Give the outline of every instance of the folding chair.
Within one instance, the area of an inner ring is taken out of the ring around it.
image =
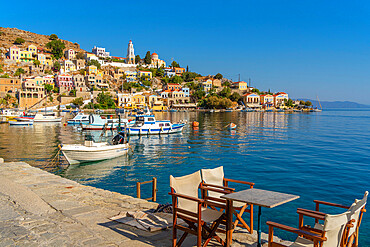
[[[198,192],[201,181],[200,171],[194,172],[196,173],[181,177],[176,177],[170,176],[170,182],[171,192],[169,193],[172,197],[173,209],[173,238],[172,247],[181,246],[181,245],[189,233],[197,236],[197,247],[203,246],[207,246],[210,241],[214,238],[223,245],[225,244],[223,240],[216,235],[216,231],[221,221],[225,219],[225,214],[219,211],[204,207],[206,201],[198,198]],[[178,242],[177,240],[177,230],[180,230],[184,232]],[[182,219],[188,226],[177,224],[177,219]],[[202,237],[205,241],[202,245]]]
[[[249,188],[253,188],[254,184],[255,183],[225,178],[224,175],[223,166],[212,169],[201,169],[203,182],[202,185],[202,198],[209,204],[212,209],[220,208],[221,210],[225,210],[226,206],[226,200],[219,197],[225,194],[232,193],[236,190],[228,187],[228,182],[240,183],[241,184],[249,185]],[[247,229],[250,233],[253,233],[253,205],[249,205],[244,203],[237,202],[233,202],[233,214],[237,217],[233,224],[233,228],[232,232],[235,230],[236,226],[239,226]],[[249,213],[249,222],[250,226],[246,223],[242,217],[245,212]]]

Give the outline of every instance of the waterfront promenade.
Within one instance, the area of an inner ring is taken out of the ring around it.
[[[166,230],[153,233],[147,232],[109,220],[109,218],[124,211],[143,210],[156,208],[157,204],[117,193],[82,185],[78,183],[47,172],[22,162],[3,163],[1,158],[0,161],[0,246],[136,246],[171,246],[172,230]],[[234,234],[234,246],[254,246],[255,233],[253,236],[244,232],[240,231]],[[196,242],[194,238],[189,238],[184,246],[189,246]]]

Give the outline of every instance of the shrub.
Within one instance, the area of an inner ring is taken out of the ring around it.
[[[51,34],[49,37],[50,40],[57,40],[58,38],[59,37],[55,34]]]
[[[14,44],[20,44],[18,45],[25,43],[25,40],[23,38],[19,38],[19,37],[15,39]]]

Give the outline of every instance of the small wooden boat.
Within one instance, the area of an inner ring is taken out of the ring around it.
[[[61,145],[60,148],[61,151],[70,165],[75,164],[86,162],[90,162],[110,159],[118,157],[123,155],[127,153],[130,147],[129,143],[125,139],[125,137],[121,134],[117,134],[112,140],[112,144],[107,142],[103,142],[97,143],[93,141],[92,136],[87,136],[84,145],[78,144],[71,144]]]
[[[12,125],[23,125],[28,126],[33,125],[34,121],[32,120],[23,120],[21,121],[9,121],[9,124]]]

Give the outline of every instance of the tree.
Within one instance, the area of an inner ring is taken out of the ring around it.
[[[80,52],[79,51],[76,55],[76,58],[79,59],[84,59],[85,57],[84,53]]]
[[[40,65],[40,61],[38,60],[34,60],[33,62],[35,66],[39,66]]]
[[[20,45],[26,42],[25,41],[23,38],[21,38],[19,37],[15,39],[14,44],[16,44]]]
[[[54,72],[56,72],[60,71],[61,67],[60,63],[57,61],[55,61],[52,68]]]
[[[51,52],[56,60],[60,59],[63,55],[63,51],[65,48],[65,44],[60,40],[53,40],[46,44],[46,47],[49,49],[51,49]]]
[[[292,99],[289,98],[285,103],[285,105],[289,107],[293,107],[293,103]]]
[[[144,59],[144,63],[147,64],[151,64],[151,55],[150,51],[147,51],[147,52]]]
[[[230,100],[235,102],[239,102],[239,101],[241,98],[240,94],[236,92],[234,92],[229,98]]]
[[[170,79],[170,82],[173,83],[181,84],[183,81],[182,77],[175,75],[174,77],[173,75]]]
[[[101,65],[98,60],[93,60],[95,59],[91,60],[88,62],[87,61],[87,66],[93,65],[97,67],[99,70],[101,67]]]
[[[187,72],[189,72],[189,68],[187,64],[186,71]]]
[[[136,55],[135,58],[135,62],[136,64],[140,64],[141,60],[140,56],[138,55]]]
[[[25,74],[25,70],[22,68],[18,68],[15,73],[15,74],[13,75],[18,76],[22,74]]]
[[[309,106],[308,107],[312,105],[312,102],[308,101],[306,101],[305,104],[305,106]]]
[[[10,76],[6,73],[2,75],[1,74],[0,78],[9,78]]]
[[[199,100],[203,98],[206,94],[204,90],[203,89],[199,89],[195,91],[192,95],[195,99]]]
[[[231,93],[231,89],[229,87],[225,87],[221,90],[223,91],[220,91],[218,95],[222,97],[226,97],[226,98],[230,97]]]
[[[55,93],[59,93],[59,88],[58,87],[54,87],[53,92]]]
[[[260,91],[256,88],[252,89],[252,92],[254,92],[258,94],[260,94]]]
[[[75,106],[81,107],[84,103],[83,99],[84,98],[80,97],[75,99],[72,101],[72,104],[77,105]]]
[[[49,84],[44,84],[45,91],[47,92],[48,95],[53,89],[53,86]]]
[[[180,67],[180,65],[175,61],[174,60],[171,64],[171,67]]]
[[[76,90],[74,89],[72,89],[69,94],[69,96],[76,97]]]
[[[59,37],[55,34],[51,34],[49,37],[50,40],[57,40],[58,38]]]
[[[197,77],[201,76],[201,75],[194,72],[185,72],[182,74],[182,78],[183,78],[185,82],[189,82],[194,80]]]
[[[213,77],[216,79],[222,79],[223,77],[223,75],[219,73],[218,73]]]
[[[164,70],[161,66],[160,68],[158,68],[156,72],[156,76],[163,77],[164,75]]]
[[[231,85],[232,84],[228,81],[226,81],[222,83],[222,86],[226,87],[230,87]]]
[[[109,93],[105,93],[103,92],[98,94],[97,101],[100,107],[101,108],[106,109],[110,109],[115,108],[115,104],[114,101],[112,97]]]

